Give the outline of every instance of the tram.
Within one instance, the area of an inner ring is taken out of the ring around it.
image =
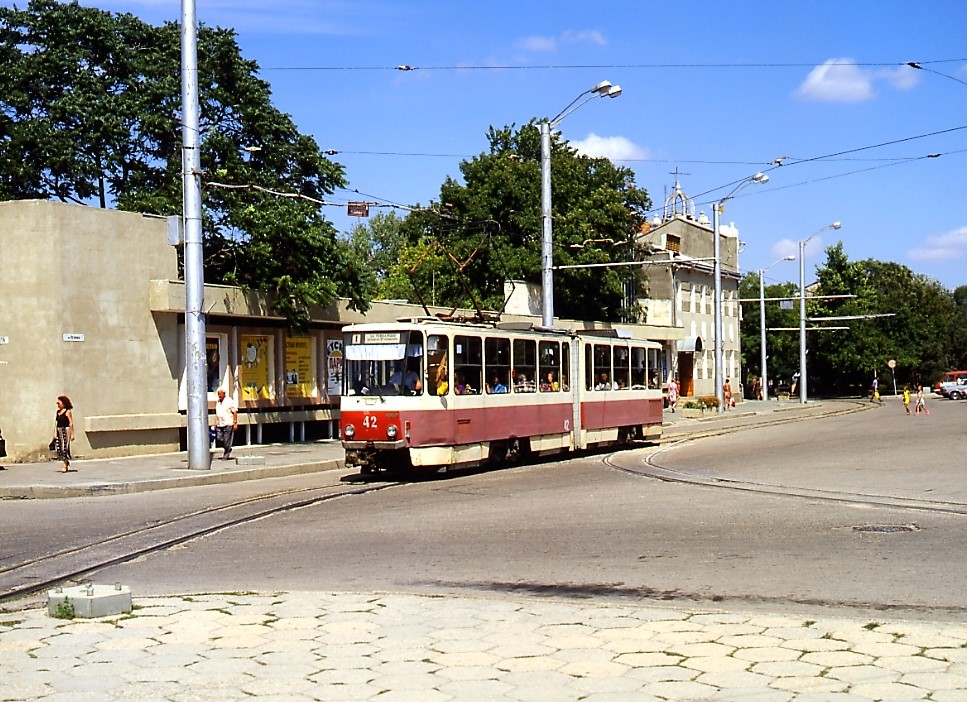
[[[545,329],[518,323],[457,323],[430,318],[350,325],[344,328],[344,361],[340,429],[347,465],[358,467],[362,473],[413,468],[447,469],[503,462],[518,456],[572,451],[637,439],[654,440],[661,436],[662,398],[658,377],[660,345],[656,342],[626,338],[617,330],[570,331]]]

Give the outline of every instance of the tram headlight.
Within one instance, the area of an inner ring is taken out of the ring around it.
[[[394,440],[398,437],[398,428],[395,424],[392,424],[387,427],[386,433],[389,440]]]
[[[355,435],[356,431],[354,425],[348,423],[344,428],[344,435],[346,439],[352,439]]]

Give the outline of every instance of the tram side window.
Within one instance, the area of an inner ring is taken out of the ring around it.
[[[660,389],[662,386],[662,379],[659,374],[660,364],[660,349],[648,349],[647,353],[648,359],[648,367],[650,374],[650,378],[649,387],[653,389]]]
[[[454,339],[454,394],[480,394],[482,385],[483,365],[482,341],[479,337],[457,336]]]
[[[629,373],[630,363],[629,348],[622,346],[615,346],[613,349],[613,366],[612,389],[621,390],[625,390],[629,388]]]
[[[611,356],[611,349],[610,345],[602,345],[596,344],[593,346],[594,374],[594,390],[608,390],[612,389]]]
[[[561,365],[560,360],[560,343],[550,341],[540,341],[539,346],[539,376],[540,380],[539,387],[542,392],[556,392],[560,390]]]
[[[449,388],[448,357],[449,337],[445,335],[428,335],[427,340],[427,376],[429,384],[429,394],[441,396],[448,394]]]
[[[486,338],[484,345],[484,357],[486,385],[486,392],[496,394],[507,393],[510,374],[510,339],[498,338]]]
[[[595,382],[593,358],[593,348],[591,344],[587,344],[584,346],[585,352],[584,364],[585,374],[585,389],[590,391],[594,386]]]
[[[648,386],[646,349],[639,347],[633,347],[631,350],[631,389],[636,390],[646,389]]]
[[[570,374],[571,370],[570,353],[570,343],[564,343],[562,347],[562,372],[560,378],[560,384],[561,390],[565,392],[569,391]]]
[[[514,380],[514,392],[533,392],[537,389],[535,382],[537,371],[537,341],[524,339],[514,339],[513,344],[513,357],[511,374]]]

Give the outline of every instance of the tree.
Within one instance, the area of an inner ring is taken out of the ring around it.
[[[768,378],[775,384],[789,381],[798,368],[798,335],[788,331],[775,331],[780,328],[798,327],[798,313],[793,309],[782,309],[778,301],[765,301]],[[747,378],[762,376],[760,319],[759,304],[746,303],[743,308],[740,330],[741,339],[742,367]],[[778,284],[768,284],[764,286],[765,298],[794,298],[797,294],[797,285],[787,282]],[[744,300],[759,298],[759,276],[750,272],[740,281],[739,296]]]
[[[48,198],[169,215],[181,213],[181,149],[180,26],[172,22],[156,28],[129,14],[117,14],[50,0],[31,0],[26,9],[0,8],[0,122],[0,199]],[[360,309],[367,308],[361,269],[319,210],[318,201],[345,184],[342,167],[326,159],[313,139],[300,133],[290,118],[272,106],[269,84],[259,78],[257,63],[243,59],[232,30],[201,27],[198,34],[201,162],[205,177],[203,230],[207,280],[276,292],[276,309],[298,325],[306,324],[310,304],[328,305],[337,294],[347,296]],[[281,198],[268,191],[291,193],[303,198]]]
[[[450,177],[441,185],[440,204],[418,209],[407,217],[402,231],[416,252],[423,245],[436,246],[433,262],[426,261],[413,272],[419,287],[428,290],[433,286],[440,303],[466,308],[471,302],[465,284],[484,308],[499,309],[504,305],[504,280],[541,281],[541,209],[540,142],[535,120],[518,129],[513,126],[488,130],[489,151],[460,164],[463,184]],[[633,242],[651,204],[647,192],[635,188],[633,171],[615,166],[608,159],[582,156],[555,135],[552,140],[552,169],[555,264],[600,263],[633,260],[636,254]],[[616,320],[631,313],[625,305],[624,284],[639,274],[630,268],[589,268],[555,272],[555,309],[557,316],[581,319]],[[401,257],[399,267],[412,266],[418,256]],[[463,282],[455,272],[458,264],[465,264]]]
[[[827,248],[827,262],[817,272],[817,287],[820,295],[856,295],[852,298],[817,300],[806,305],[809,317],[891,315],[828,323],[837,326],[850,326],[847,332],[809,332],[809,375],[819,384],[812,387],[841,392],[865,391],[875,374],[886,374],[888,359],[896,360],[896,377],[898,384],[930,384],[944,372],[967,361],[967,321],[955,301],[953,294],[938,283],[899,264],[874,260],[848,261],[841,243]],[[824,326],[823,321],[809,326]]]

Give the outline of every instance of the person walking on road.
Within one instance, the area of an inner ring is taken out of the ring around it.
[[[668,385],[668,402],[671,413],[675,413],[678,400],[678,387],[675,378],[670,378]]]
[[[908,386],[904,386],[902,397],[903,404],[906,414],[909,415],[911,414],[910,406],[911,398],[911,394]]]
[[[926,415],[930,414],[925,405],[924,391],[922,385],[919,385],[916,400],[915,411],[915,415],[919,416],[922,412]]]
[[[727,411],[734,407],[734,400],[729,378],[726,378],[723,387],[723,399],[726,412]]]
[[[234,434],[238,426],[237,422],[238,412],[237,405],[232,397],[226,396],[225,389],[218,389],[217,394],[218,399],[215,405],[215,420],[216,442],[221,444],[223,448],[223,454],[220,460],[227,460],[231,458]]]
[[[875,375],[874,377],[871,390],[870,402],[876,402],[882,405],[882,401],[878,389],[878,379]]]
[[[65,395],[57,397],[56,407],[54,435],[49,447],[56,450],[58,459],[64,462],[60,472],[65,473],[69,471],[71,458],[70,442],[75,439],[75,430],[72,412],[73,406],[70,398]]]

